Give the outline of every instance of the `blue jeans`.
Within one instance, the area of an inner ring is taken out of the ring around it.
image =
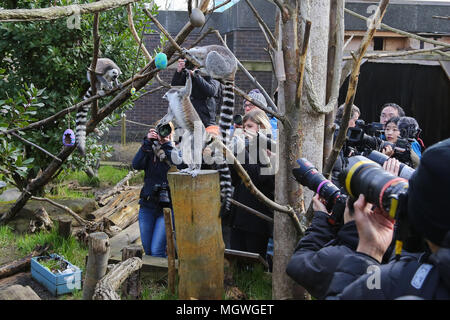
[[[142,244],[146,255],[149,255],[157,257],[167,257],[166,252],[166,235],[164,217],[163,211],[160,209],[152,209],[141,205],[139,211],[139,224]]]

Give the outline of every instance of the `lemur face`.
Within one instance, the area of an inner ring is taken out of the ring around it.
[[[118,70],[116,69],[110,69],[112,70],[108,70],[105,75],[105,78],[110,79],[112,81],[116,80],[120,74]]]
[[[172,88],[164,94],[163,99],[166,99],[164,100],[169,101],[174,98],[179,98],[180,94],[179,89],[176,89]]]

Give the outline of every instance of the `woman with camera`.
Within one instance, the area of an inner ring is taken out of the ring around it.
[[[241,146],[232,146],[232,150],[236,150],[238,159],[243,158],[242,165],[249,175],[255,186],[269,198],[273,200],[274,194],[274,175],[271,169],[270,158],[271,153],[270,148],[274,149],[275,144],[270,138],[271,126],[268,118],[264,111],[259,109],[255,109],[246,114],[243,119],[244,129],[242,133],[234,137],[234,143]],[[269,222],[258,217],[237,206],[233,206],[230,211],[229,224],[231,226],[230,245],[232,249],[256,253],[259,253],[264,259],[266,256],[268,240],[273,231],[273,225]],[[234,170],[231,170],[233,182],[235,188],[233,199],[272,218],[273,213],[252,194],[247,188]],[[243,157],[238,153],[244,153]]]
[[[132,162],[133,169],[138,170],[144,170],[145,174],[144,179],[144,185],[140,193],[140,197],[139,224],[142,244],[144,248],[145,254],[158,257],[166,257],[166,237],[163,210],[164,207],[171,207],[170,194],[168,185],[167,174],[172,164],[177,163],[179,158],[178,151],[174,148],[172,140],[173,125],[169,122],[170,130],[165,126],[162,130],[158,127],[158,131],[152,128],[148,132],[140,149],[139,149]]]

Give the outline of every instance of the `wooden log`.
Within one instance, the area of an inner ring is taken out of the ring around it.
[[[118,234],[110,239],[110,243],[111,251],[115,253],[118,252],[119,254],[121,250],[125,247],[135,242],[140,236],[139,222],[137,221],[131,225],[127,228],[118,233]]]
[[[0,300],[41,300],[41,299],[32,288],[28,286],[24,286],[16,284],[5,288],[0,288]]]
[[[219,215],[220,205],[219,175],[216,171],[208,170],[202,170],[196,177],[178,172],[169,173],[168,178],[172,199],[177,237],[179,270],[178,268],[179,279],[178,294],[179,299],[222,299],[223,294],[224,268],[224,245],[222,237],[221,224]]]
[[[86,267],[86,274],[84,282],[83,291],[83,300],[91,300],[95,290],[98,281],[105,275],[107,268],[110,251],[110,247],[109,238],[106,233],[100,232],[91,233],[88,240],[89,246],[89,252],[88,259]]]
[[[122,229],[124,229],[130,225],[138,220],[138,214],[140,205],[139,204],[139,199],[135,199],[130,203],[126,204],[124,207],[117,210],[112,214],[103,219],[107,221],[112,225],[120,227]]]
[[[175,242],[173,230],[172,212],[170,208],[163,208],[164,215],[165,225],[167,244],[168,274],[168,286],[169,292],[173,295],[175,295],[175,281],[176,277],[175,256]]]
[[[140,269],[131,274],[125,281],[122,286],[122,291],[123,295],[129,299],[138,300],[141,296],[141,273]],[[125,247],[122,251],[122,261],[125,261],[130,258],[137,257],[142,259],[143,253],[143,247],[140,245],[132,245]]]
[[[28,228],[28,232],[33,233],[40,232],[38,231],[45,230],[50,231],[53,227],[53,223],[49,216],[44,207],[40,207],[42,208],[37,209],[34,213],[35,218],[31,220]]]
[[[72,219],[68,218],[60,218],[58,222],[58,232],[59,236],[60,236],[67,239],[68,238],[71,236],[72,232]]]
[[[101,207],[85,216],[90,220],[100,221],[103,217],[107,217],[113,214],[116,210],[120,210],[126,206],[131,202],[139,199],[139,195],[140,189],[138,188],[122,186],[117,193],[114,193],[106,198],[103,198],[98,202]]]
[[[142,261],[139,257],[134,257],[128,259],[125,261],[115,265],[109,273],[105,276],[97,283],[93,297],[93,300],[120,300],[120,296],[116,292],[121,285],[129,276],[142,267]]]
[[[30,267],[32,257],[40,256],[46,251],[47,251],[50,246],[47,245],[43,246],[38,246],[34,249],[32,253],[21,259],[19,259],[3,265],[0,268],[0,279],[5,278],[20,272],[27,271]]]

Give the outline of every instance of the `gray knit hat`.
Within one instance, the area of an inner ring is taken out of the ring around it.
[[[267,103],[266,99],[265,99],[263,94],[261,93],[259,89],[252,89],[248,94],[248,96],[254,100],[258,101],[259,102],[265,107],[267,107]],[[245,101],[244,99],[244,105],[245,103],[246,99]]]

